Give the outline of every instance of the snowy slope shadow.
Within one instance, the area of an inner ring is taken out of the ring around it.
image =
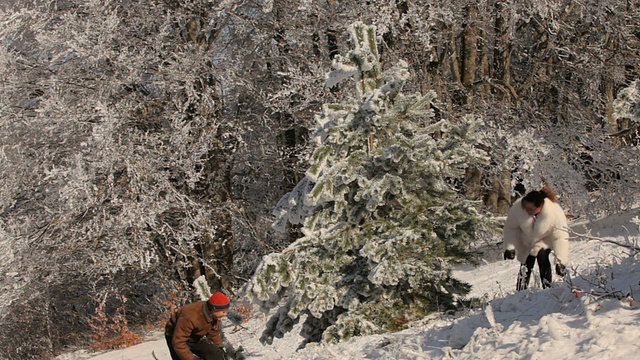
[[[496,298],[481,311],[477,311],[463,318],[456,319],[447,328],[437,328],[429,329],[425,334],[423,345],[424,349],[436,347],[449,347],[453,349],[461,349],[468,344],[476,330],[480,328],[498,332],[502,332],[510,327],[516,322],[525,326],[536,324],[545,314],[558,312],[572,308],[574,313],[583,311],[581,302],[576,299],[574,295],[566,284],[559,284],[559,286],[544,290],[533,289],[508,295],[502,298]]]

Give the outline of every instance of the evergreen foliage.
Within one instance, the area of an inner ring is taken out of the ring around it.
[[[430,105],[435,97],[435,93],[403,95],[400,90],[409,76],[406,63],[402,61],[384,73],[380,72],[374,27],[356,23],[349,28],[356,48],[345,57],[335,57],[333,72],[327,77],[328,86],[353,77],[356,87],[356,96],[339,104],[324,104],[315,135],[317,145],[304,180],[280,201],[275,212],[279,217],[274,225],[282,227],[286,220],[295,223],[304,219],[303,236],[282,252],[265,256],[252,279],[245,287],[246,294],[266,310],[280,306],[261,338],[268,342],[290,330],[306,314],[302,333],[307,341],[337,342],[355,336],[401,329],[404,323],[421,318],[431,312],[450,309],[455,306],[456,296],[467,294],[469,286],[451,277],[451,264],[465,260],[467,247],[485,222],[472,203],[462,198],[452,186],[453,181],[462,177],[469,163],[481,164],[487,162],[486,154],[475,146],[482,138],[477,131],[480,121],[468,115],[458,124],[436,119]]]

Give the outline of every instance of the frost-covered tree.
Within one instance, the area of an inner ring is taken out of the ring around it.
[[[472,203],[464,199],[455,191],[453,183],[464,176],[465,168],[470,164],[487,162],[486,154],[475,147],[482,139],[476,128],[482,123],[469,115],[457,123],[435,119],[430,106],[435,93],[404,95],[400,90],[409,76],[406,63],[402,61],[383,72],[380,63],[374,27],[355,22],[349,29],[355,48],[345,57],[337,56],[327,80],[328,87],[345,80],[354,81],[354,95],[340,104],[324,104],[314,136],[317,144],[304,179],[297,188],[282,199],[275,211],[278,216],[276,227],[288,222],[304,221],[303,236],[283,251],[266,256],[244,291],[265,309],[280,307],[267,326],[262,339],[267,342],[289,330],[302,317],[307,317],[302,331],[308,341],[336,342],[360,335],[398,330],[407,322],[418,319],[431,312],[449,309],[455,306],[456,296],[465,294],[469,288],[451,276],[451,265],[465,259],[467,248],[485,222]]]
[[[345,26],[356,20],[375,25],[383,63],[392,63],[399,58],[407,60],[415,80],[404,85],[407,92],[433,90],[438,96],[433,105],[438,117],[450,120],[460,118],[469,113],[481,114],[485,124],[482,132],[489,133],[487,148],[491,159],[491,166],[469,169],[465,189],[467,197],[485,201],[485,205],[496,214],[505,214],[511,203],[515,185],[533,189],[539,186],[541,174],[549,180],[571,206],[575,215],[612,213],[633,203],[633,194],[637,192],[637,168],[627,166],[636,156],[633,149],[618,148],[609,135],[623,130],[610,121],[610,108],[618,90],[627,86],[638,74],[637,56],[631,49],[638,49],[638,8],[623,0],[555,1],[532,0],[502,1],[454,0],[446,2],[414,1],[355,0],[304,2],[284,0],[268,3],[270,12],[261,18],[249,17],[260,30],[251,38],[264,60],[247,64],[243,70],[255,73],[253,85],[256,89],[268,83],[270,91],[252,91],[251,98],[260,100],[268,109],[290,120],[294,132],[311,119],[308,114],[322,103],[335,102],[346,88],[340,85],[330,91],[318,91],[320,75],[328,71],[328,59],[348,50]]]
[[[213,3],[188,1],[43,1],[2,3],[0,9],[0,59],[2,79],[0,101],[0,241],[9,250],[0,254],[3,277],[0,311],[0,336],[7,345],[0,349],[0,358],[48,359],[65,346],[84,344],[98,331],[87,326],[98,310],[110,318],[118,308],[123,308],[131,326],[166,319],[168,297],[182,284],[184,291],[173,301],[189,301],[190,280],[204,274],[214,290],[233,286],[230,200],[230,162],[242,128],[224,116],[223,92],[232,85],[221,86],[222,70],[213,65],[214,54],[221,55],[223,19],[217,18]],[[23,343],[26,334],[42,340]]]

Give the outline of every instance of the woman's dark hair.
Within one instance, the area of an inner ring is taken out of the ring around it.
[[[532,191],[528,193],[523,197],[522,201],[523,203],[525,202],[533,204],[536,208],[542,207],[544,203],[544,199],[548,197],[546,193],[542,191],[539,191],[535,190],[537,191]]]
[[[532,204],[536,207],[541,207],[544,203],[544,199],[547,198],[553,202],[557,202],[556,195],[547,183],[541,190],[537,191],[532,191],[523,197],[522,201],[527,202]]]

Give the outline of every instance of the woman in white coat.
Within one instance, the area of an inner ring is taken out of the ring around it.
[[[549,255],[553,250],[556,260],[556,273],[560,276],[564,276],[566,272],[565,264],[568,260],[569,247],[568,242],[568,224],[563,209],[557,204],[554,193],[546,187],[544,190],[530,192],[524,197],[515,201],[509,211],[504,228],[503,245],[505,249],[504,258],[509,259],[517,258],[521,265],[517,280],[517,291],[522,290],[528,287],[533,267],[537,259],[543,289],[550,286],[552,277]]]

